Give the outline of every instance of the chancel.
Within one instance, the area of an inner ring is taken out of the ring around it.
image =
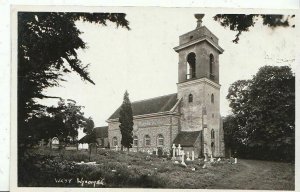
[[[196,14],[197,24],[196,29],[179,36],[179,45],[173,49],[178,53],[179,58],[178,67],[178,74],[177,93],[162,96],[134,102],[132,104],[134,122],[133,137],[133,151],[156,151],[160,149],[164,152],[169,153],[176,146],[181,146],[182,150],[196,157],[202,157],[207,156],[220,157],[224,157],[224,136],[222,124],[222,119],[220,115],[220,96],[219,71],[219,56],[224,50],[219,46],[217,37],[206,27],[202,25],[202,19],[205,14]],[[121,146],[121,135],[119,125],[119,117],[120,107],[108,118],[108,139],[110,143],[110,148],[113,149],[117,146]]]

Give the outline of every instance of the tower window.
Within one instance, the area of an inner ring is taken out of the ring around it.
[[[193,102],[193,95],[191,94],[189,94],[188,99],[189,104],[190,103]]]
[[[211,131],[211,139],[214,139],[215,137],[215,133],[213,128]]]
[[[210,79],[214,80],[214,77],[215,79],[213,72],[214,74],[213,70],[214,62],[214,58],[213,54],[210,54],[210,57],[209,70]]]
[[[145,146],[150,146],[151,144],[151,140],[149,135],[146,135],[145,138]]]
[[[138,138],[139,137],[135,136],[133,138],[133,146],[136,147],[138,146]]]
[[[188,54],[187,59],[187,73],[186,78],[188,79],[195,78],[196,76],[196,57],[195,53],[192,52]]]
[[[157,140],[158,146],[163,146],[164,144],[164,137],[160,134],[159,134],[157,139],[159,140]]]
[[[214,94],[211,94],[211,103],[214,103]]]

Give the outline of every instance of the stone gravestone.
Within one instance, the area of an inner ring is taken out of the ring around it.
[[[158,156],[158,150],[159,149],[155,148],[155,155]]]
[[[175,155],[176,147],[174,143],[172,147],[173,151],[172,149],[173,154],[172,159],[173,160],[177,159],[175,157]]]
[[[207,153],[204,154],[205,158],[204,160],[205,162],[208,161],[208,157]]]
[[[118,145],[115,146],[115,151],[118,151]]]
[[[194,161],[195,157],[194,151],[192,151],[192,161]]]
[[[234,158],[234,163],[237,164],[237,158]]]
[[[177,154],[177,158],[175,159],[180,160],[181,156],[181,148],[180,143],[177,148],[178,153]]]
[[[191,159],[190,160],[189,150],[187,153],[187,159],[185,160],[190,161]]]
[[[212,155],[211,154],[210,161],[210,162],[214,162],[214,159]]]
[[[184,151],[182,151],[181,156],[181,165],[187,166],[186,165],[185,161],[184,163],[184,158],[185,154]]]

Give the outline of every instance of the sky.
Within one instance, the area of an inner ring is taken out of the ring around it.
[[[115,24],[109,23],[106,27],[94,24],[79,22],[75,23],[82,32],[81,37],[87,44],[88,48],[84,50],[78,50],[78,54],[83,63],[90,64],[89,68],[90,76],[96,85],[84,81],[74,73],[66,75],[67,82],[62,82],[60,87],[46,89],[44,94],[59,96],[77,101],[78,105],[84,106],[85,116],[92,116],[96,126],[107,126],[106,119],[122,104],[124,91],[128,90],[131,102],[135,101],[160,96],[177,92],[178,70],[178,54],[172,49],[179,45],[179,36],[187,32],[194,30],[196,26],[195,11],[190,11],[186,9],[162,9],[156,8],[146,9],[140,8],[125,12],[131,31],[124,28],[116,28]],[[219,44],[225,51],[219,56],[221,90],[220,99],[222,117],[230,114],[229,104],[226,98],[230,84],[241,79],[250,79],[263,65],[288,65],[295,71],[295,43],[296,32],[294,28],[277,28],[273,29],[262,25],[262,21],[258,20],[255,26],[248,32],[242,33],[238,45],[232,42],[236,33],[222,26],[212,18],[215,13],[206,13],[202,23],[219,38]],[[57,100],[43,100],[41,103],[49,105],[55,105]]]

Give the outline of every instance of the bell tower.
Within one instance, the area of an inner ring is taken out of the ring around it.
[[[219,55],[223,53],[224,50],[219,46],[217,37],[206,27],[202,25],[202,19],[205,14],[195,14],[197,21],[196,29],[184,34],[179,37],[179,45],[173,49],[178,53],[179,58],[178,67],[178,81],[177,85],[178,93],[178,99],[181,99],[181,116],[180,121],[181,127],[181,131],[190,132],[194,132],[201,131],[202,135],[202,147],[204,154],[207,149],[207,153],[216,156],[220,156],[224,153],[223,134],[220,112],[220,94],[219,73]]]

